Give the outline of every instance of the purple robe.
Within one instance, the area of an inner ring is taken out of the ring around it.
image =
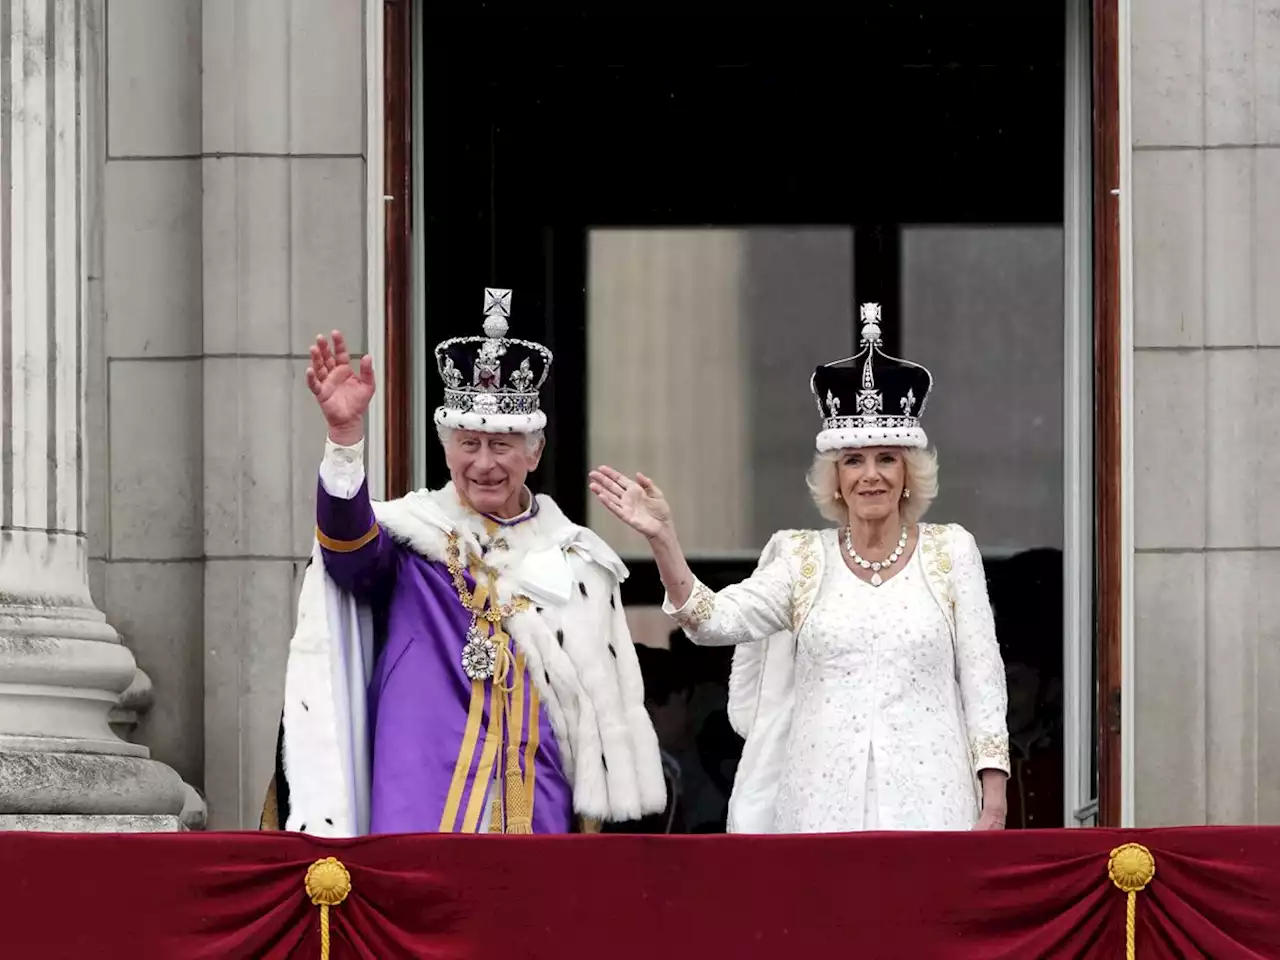
[[[417,554],[379,529],[364,545],[355,546],[374,530],[376,521],[365,484],[350,501],[330,496],[319,483],[317,519],[326,570],[337,585],[373,609],[381,640],[370,684],[368,705],[372,764],[370,833],[483,832],[488,829],[490,811],[485,799],[496,772],[501,781],[507,772],[511,745],[531,805],[534,834],[569,833],[572,816],[572,797],[555,736],[527,669],[512,672],[509,711],[500,692],[496,718],[492,681],[471,681],[462,669],[461,656],[472,614],[461,604],[446,565]]]

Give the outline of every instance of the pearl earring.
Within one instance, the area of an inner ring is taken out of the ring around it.
[[[911,495],[910,489],[904,489],[903,494],[903,499],[909,499]]]

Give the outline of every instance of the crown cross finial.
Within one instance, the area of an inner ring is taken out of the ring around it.
[[[486,318],[483,325],[485,333],[490,338],[500,338],[505,336],[509,328],[507,319],[510,315],[511,307],[512,293],[511,289],[493,288],[486,288],[484,312]]]
[[[860,308],[860,317],[862,324],[861,338],[863,342],[879,345],[881,338],[880,322],[881,318],[881,305],[877,303],[863,303]]]

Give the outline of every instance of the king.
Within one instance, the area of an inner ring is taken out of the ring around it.
[[[289,651],[276,769],[261,825],[335,837],[416,832],[551,834],[597,829],[602,821],[629,821],[664,809],[667,797],[656,734],[645,708],[642,679],[619,596],[627,571],[614,551],[595,533],[568,520],[551,498],[531,495],[525,481],[544,453],[546,417],[538,401],[553,358],[541,344],[507,337],[511,291],[486,289],[484,335],[446,340],[434,350],[445,396],[434,417],[452,482],[387,502],[371,502],[363,464],[364,418],[375,391],[372,359],[365,355],[354,367],[342,333],[317,338],[305,379],[329,426],[319,474],[315,546],[300,594],[296,627]]]

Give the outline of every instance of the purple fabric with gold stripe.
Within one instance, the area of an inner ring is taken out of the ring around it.
[[[465,676],[460,658],[470,620],[444,565],[421,557],[383,533],[356,550],[323,550],[326,569],[340,587],[374,606],[385,616],[386,640],[379,653],[368,693],[372,744],[371,833],[470,832],[487,830],[490,813],[484,801],[494,774],[503,775],[510,744],[518,747],[516,760],[532,804],[533,832],[539,834],[569,832],[572,814],[571,792],[549,720],[526,670],[513,671],[505,685],[512,687],[510,715],[500,694],[496,713],[491,681],[475,682]],[[375,521],[365,486],[349,501],[331,496],[319,485],[317,519],[320,532],[332,541],[353,542],[365,535]]]

